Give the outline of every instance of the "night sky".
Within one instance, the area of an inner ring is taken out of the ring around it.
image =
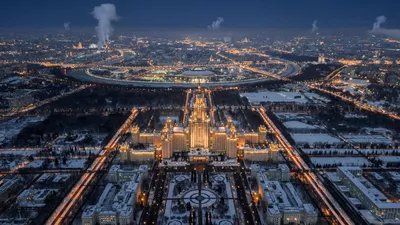
[[[204,28],[211,24],[217,17],[222,17],[226,20],[221,27],[232,28],[311,28],[312,21],[316,19],[320,28],[370,28],[376,17],[384,14],[389,20],[383,26],[389,28],[400,28],[400,0],[328,0],[202,0],[111,0],[107,1],[93,0],[1,0],[2,4],[0,11],[0,28],[62,28],[65,21],[71,21],[71,30],[75,27],[92,27],[97,23],[90,14],[94,6],[104,3],[112,3],[116,5],[117,12],[121,19],[113,25],[117,27],[148,28]]]

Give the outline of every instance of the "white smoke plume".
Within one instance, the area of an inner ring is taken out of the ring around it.
[[[391,29],[381,28],[381,25],[386,22],[387,18],[384,16],[380,16],[376,18],[376,22],[373,25],[373,29],[371,30],[370,31],[371,34],[381,35],[386,36],[392,38],[400,39],[400,30],[398,29]]]
[[[97,35],[98,39],[99,37],[98,47],[99,49],[106,45],[109,40],[111,34],[113,30],[112,25],[111,27],[111,22],[119,19],[116,12],[116,8],[114,4],[103,4],[99,6],[96,6],[91,14],[92,14],[94,18],[98,20],[98,26],[96,27]]]
[[[212,25],[210,26],[208,26],[208,28],[214,31],[219,29],[221,25],[224,21],[225,20],[221,17],[218,17],[216,21],[213,21]]]
[[[318,30],[317,23],[319,21],[315,20],[314,20],[312,24],[312,33],[314,33]]]
[[[68,31],[70,28],[70,22],[66,22],[65,21],[64,26],[65,31]]]
[[[381,24],[385,23],[387,19],[386,17],[382,15],[382,16],[377,17],[376,20],[376,21],[373,25],[373,30],[380,29]]]

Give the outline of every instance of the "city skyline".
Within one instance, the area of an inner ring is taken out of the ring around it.
[[[93,0],[17,1],[3,0],[7,3],[0,10],[0,225],[140,225],[144,224],[167,225],[400,225],[400,17],[395,10],[400,6],[399,1],[288,1],[266,0],[172,1],[151,0],[138,2],[123,0],[114,0],[108,3]]]

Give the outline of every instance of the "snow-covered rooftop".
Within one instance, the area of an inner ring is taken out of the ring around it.
[[[349,142],[354,143],[367,143],[384,144],[393,144],[393,141],[387,137],[382,135],[343,135],[343,138],[347,139]]]
[[[313,125],[308,124],[298,121],[286,121],[288,122],[284,122],[283,124],[286,128],[291,129],[298,129],[313,130],[318,129],[318,127]]]
[[[191,76],[195,77],[204,76],[210,76],[214,75],[214,73],[210,71],[206,70],[191,70],[187,71],[184,71],[183,74],[185,76]]]
[[[259,92],[252,92],[239,94],[242,96],[240,97],[246,97],[251,103],[268,102],[291,102],[303,104],[308,102],[308,101],[301,93],[297,92],[276,92],[266,91],[263,91]]]
[[[318,143],[331,144],[340,144],[341,142],[341,140],[340,139],[328,134],[324,133],[311,134],[295,133],[291,133],[291,135],[294,140],[297,144],[305,143],[312,144]]]
[[[390,202],[386,198],[384,194],[374,187],[371,183],[364,179],[361,175],[359,176],[355,176],[352,171],[354,170],[358,171],[362,171],[361,168],[357,167],[338,167],[339,171],[345,176],[356,186],[358,190],[362,192],[364,196],[366,196],[370,201],[370,202],[374,204],[376,208],[383,209],[391,209],[389,208],[398,209],[400,208],[400,203],[396,203]]]

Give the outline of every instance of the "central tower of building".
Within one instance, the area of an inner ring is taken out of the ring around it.
[[[205,98],[204,91],[199,87],[196,94],[194,103],[193,107],[193,111],[189,119],[189,132],[190,140],[189,147],[192,149],[198,148],[203,149],[208,149],[209,147],[210,120],[210,119],[206,111],[207,107],[205,103]]]

